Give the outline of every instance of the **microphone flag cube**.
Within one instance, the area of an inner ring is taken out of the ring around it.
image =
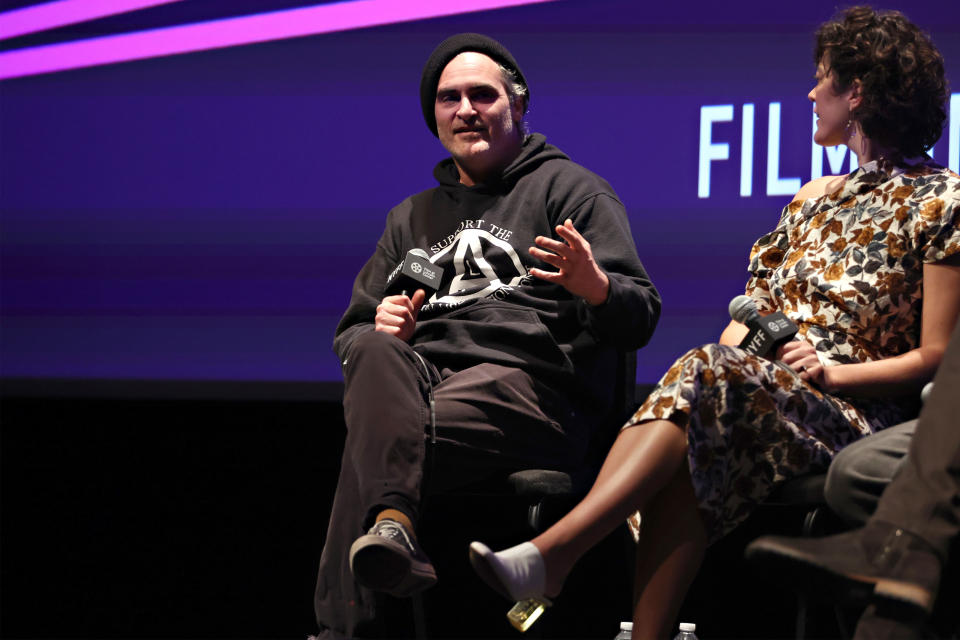
[[[394,295],[398,294],[411,295],[418,289],[423,289],[429,298],[439,288],[442,275],[442,270],[429,261],[428,257],[419,255],[413,251],[408,252],[404,260],[392,273],[388,275],[385,290],[388,295]]]
[[[749,332],[738,346],[752,354],[763,357],[767,357],[774,353],[780,345],[792,339],[798,331],[798,327],[781,312],[774,312],[748,324]]]

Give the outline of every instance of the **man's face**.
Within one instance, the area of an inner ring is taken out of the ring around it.
[[[491,173],[502,170],[519,153],[522,137],[517,125],[522,115],[521,104],[512,105],[498,65],[489,56],[474,52],[465,52],[458,55],[448,63],[441,74],[438,84],[435,108],[439,139],[452,156],[461,174],[461,182],[470,185],[488,178]]]

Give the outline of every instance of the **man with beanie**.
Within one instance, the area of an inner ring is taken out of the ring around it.
[[[526,79],[509,50],[488,36],[466,33],[450,37],[435,49],[424,67],[419,91],[427,127],[451,155],[433,169],[438,186],[410,197],[391,210],[375,251],[355,280],[351,301],[337,329],[334,348],[342,363],[347,434],[340,476],[319,571],[315,603],[321,638],[378,636],[384,633],[377,618],[377,599],[384,594],[403,598],[433,585],[438,580],[430,560],[415,538],[421,498],[430,492],[522,468],[574,469],[582,462],[593,428],[611,411],[617,354],[641,347],[649,340],[659,316],[660,300],[637,255],[623,206],[607,182],[574,163],[539,134],[526,134],[522,121],[531,97]],[[441,274],[436,292],[388,289],[388,277],[413,249],[429,259],[430,269]]]

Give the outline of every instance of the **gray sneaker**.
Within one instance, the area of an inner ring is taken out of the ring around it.
[[[396,597],[406,597],[433,586],[437,580],[436,573],[432,564],[414,539],[402,524],[393,520],[385,519],[376,523],[367,534],[360,537],[351,545],[349,559],[351,571],[358,583],[372,590],[385,592]]]

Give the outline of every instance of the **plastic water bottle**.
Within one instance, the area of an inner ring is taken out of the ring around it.
[[[695,633],[696,625],[693,623],[687,623],[683,622],[679,624],[679,633],[674,638],[674,640],[698,640],[698,639]]]
[[[631,640],[631,636],[632,632],[633,624],[632,622],[620,622],[620,629],[619,633],[615,636],[614,640]]]

